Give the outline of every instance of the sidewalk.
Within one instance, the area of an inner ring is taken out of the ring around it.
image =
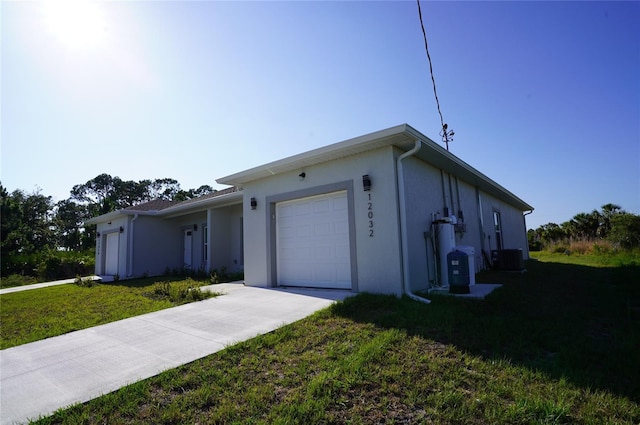
[[[0,289],[0,295],[10,293],[42,288],[52,286],[74,283],[75,278],[70,278],[72,279],[67,279],[55,281],[25,285],[7,288],[4,289]],[[89,276],[94,280],[100,280],[99,276]]]
[[[305,317],[353,294],[346,291],[264,289],[245,286],[241,283],[215,284],[212,289],[224,293],[222,296],[127,319],[7,349],[0,351],[0,424],[22,423],[48,415],[63,407],[84,402],[127,385],[206,356],[239,342],[271,331]]]

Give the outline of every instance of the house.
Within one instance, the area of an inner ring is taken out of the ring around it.
[[[233,187],[181,202],[155,200],[99,216],[86,221],[86,225],[97,225],[96,252],[96,274],[101,276],[125,278],[159,275],[169,270],[211,270],[225,268],[230,271],[241,271],[243,267],[243,253],[242,192]]]
[[[98,225],[96,272],[131,277],[144,273],[155,274],[171,267],[244,269],[245,285],[269,287],[294,286],[343,289],[361,292],[400,294],[421,291],[448,284],[446,255],[457,247],[468,254],[469,267],[474,272],[490,265],[492,251],[514,250],[524,259],[528,258],[525,215],[534,209],[515,195],[408,125],[398,126],[330,145],[253,168],[215,180],[230,189],[178,204],[138,206],[97,217],[87,223]]]

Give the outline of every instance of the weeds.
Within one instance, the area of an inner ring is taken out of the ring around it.
[[[145,293],[145,295],[158,300],[166,299],[175,304],[181,304],[194,301],[199,301],[210,297],[214,294],[210,292],[204,292],[199,289],[200,283],[193,280],[193,279],[188,278],[183,281],[176,282],[166,281],[156,283],[150,293]]]
[[[84,277],[84,278],[78,275],[77,275],[74,281],[75,284],[81,287],[91,288],[100,284],[99,280],[97,280],[90,276],[88,277]]]

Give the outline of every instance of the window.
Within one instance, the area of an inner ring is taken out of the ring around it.
[[[500,211],[494,211],[493,213],[495,233],[496,243],[496,249],[501,250],[503,249],[502,230]]]

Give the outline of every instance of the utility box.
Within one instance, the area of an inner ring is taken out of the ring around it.
[[[522,249],[505,249],[501,250],[492,250],[492,261],[494,269],[509,271],[520,271],[524,270],[524,266],[523,253]]]
[[[449,287],[449,292],[457,294],[466,294],[470,293],[469,284],[470,284],[469,263],[468,254],[460,250],[456,250],[451,252],[447,255],[447,259]]]
[[[455,249],[463,252],[468,255],[469,271],[469,276],[470,280],[469,282],[469,286],[473,286],[476,284],[475,277],[476,270],[475,261],[475,248],[472,246],[468,246],[458,245]]]

